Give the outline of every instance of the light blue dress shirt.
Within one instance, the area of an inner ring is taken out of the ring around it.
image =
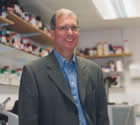
[[[72,95],[73,98],[77,107],[79,116],[80,124],[81,125],[88,125],[87,122],[86,118],[81,105],[80,100],[78,89],[78,84],[77,86],[78,82],[77,77],[76,64],[75,59],[75,55],[73,55],[72,60],[69,62],[55,50],[53,52],[56,57],[58,62],[60,66],[62,71],[63,71],[64,75],[65,78],[71,91]]]

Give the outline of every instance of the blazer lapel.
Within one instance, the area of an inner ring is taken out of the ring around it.
[[[78,56],[76,62],[77,60],[77,72],[78,80],[79,92],[81,100],[81,103],[84,105],[86,93],[86,89],[88,81],[88,72],[86,70],[86,64],[81,62],[79,58]]]
[[[71,92],[68,86],[68,84],[65,79],[63,72],[62,72],[58,63],[55,56],[53,54],[54,53],[50,54],[50,55],[47,61],[48,62],[47,65],[47,71],[50,77],[54,82],[51,82],[55,84],[64,95],[74,103],[74,100],[73,100]]]

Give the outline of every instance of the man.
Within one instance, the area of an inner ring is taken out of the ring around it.
[[[59,9],[52,18],[50,24],[50,31],[53,42],[55,48],[53,52],[48,56],[24,66],[21,82],[20,90],[19,95],[19,125],[109,125],[109,121],[108,119],[106,98],[103,80],[103,76],[100,67],[91,61],[78,57],[74,54],[74,50],[77,44],[78,44],[79,32],[78,20],[75,14],[71,10],[65,9]]]

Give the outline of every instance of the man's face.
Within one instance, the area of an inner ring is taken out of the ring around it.
[[[77,29],[78,26],[76,17],[71,15],[65,15],[67,16],[56,17],[56,26],[55,30],[51,32],[52,37],[54,41],[55,47],[58,52],[62,54],[66,52],[73,52],[78,42],[79,36],[79,28]]]

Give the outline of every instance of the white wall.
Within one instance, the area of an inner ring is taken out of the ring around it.
[[[88,32],[82,32],[80,33],[79,46],[81,48],[91,47],[93,46],[99,41],[103,42],[106,41],[110,43],[114,43],[114,45],[118,45],[122,44],[122,31],[120,30],[104,30],[104,31]]]

